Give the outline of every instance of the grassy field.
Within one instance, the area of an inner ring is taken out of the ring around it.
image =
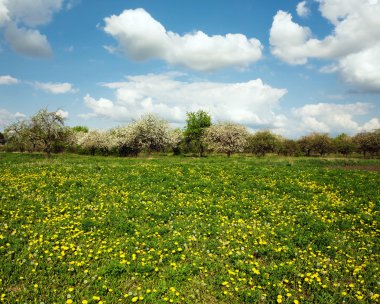
[[[380,166],[380,160],[335,160],[295,158],[213,157],[204,158],[166,157],[124,159],[62,155],[46,160],[42,155],[10,154],[0,153],[0,302],[12,303],[263,303],[375,303],[380,301],[380,172],[367,171]]]

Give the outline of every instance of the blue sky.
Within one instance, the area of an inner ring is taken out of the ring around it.
[[[351,134],[380,127],[380,18],[380,0],[313,0],[299,1],[285,0],[193,1],[39,0],[0,0],[0,130],[13,121],[32,115],[42,108],[60,112],[66,119],[67,126],[85,125],[91,128],[104,129],[127,123],[148,112],[154,112],[176,126],[183,126],[187,112],[203,109],[211,114],[214,122],[227,120],[246,125],[252,130],[268,129],[288,137],[296,137],[312,132],[327,132],[333,135],[343,132]]]

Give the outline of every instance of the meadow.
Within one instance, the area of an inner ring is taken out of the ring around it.
[[[367,170],[380,166],[380,160],[265,157],[261,158],[238,156],[229,158],[216,156],[201,158],[161,156],[134,158],[97,157],[66,155],[59,155],[47,160],[43,155],[0,153],[0,301],[6,303],[242,303],[378,303],[380,299],[380,172]]]

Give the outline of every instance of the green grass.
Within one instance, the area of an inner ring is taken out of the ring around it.
[[[163,157],[125,158],[60,155],[48,160],[42,155],[0,153],[0,301],[8,303],[82,303],[127,303],[135,301],[141,303],[295,303],[372,303],[379,302],[380,286],[380,186],[380,173],[361,170],[355,170],[355,166],[379,167],[380,160],[301,158],[209,157],[205,158]]]

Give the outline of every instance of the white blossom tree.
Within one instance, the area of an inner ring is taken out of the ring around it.
[[[116,142],[115,138],[112,133],[113,132],[105,131],[92,130],[86,133],[82,132],[78,132],[77,137],[78,135],[78,140],[77,144],[91,153],[89,154],[95,155],[96,151],[100,151],[104,155],[108,154],[111,149],[116,146]]]
[[[152,114],[146,114],[138,120],[134,122],[130,125],[131,131],[135,137],[135,143],[138,148],[148,151],[149,154],[153,151],[160,151],[167,147],[171,145],[172,141],[172,130],[168,122]]]
[[[208,145],[209,149],[213,150],[217,152],[225,153],[229,157],[236,152],[243,152],[246,144],[247,138],[249,134],[247,130],[244,126],[228,122],[212,125],[206,129],[204,136],[204,140]]]

